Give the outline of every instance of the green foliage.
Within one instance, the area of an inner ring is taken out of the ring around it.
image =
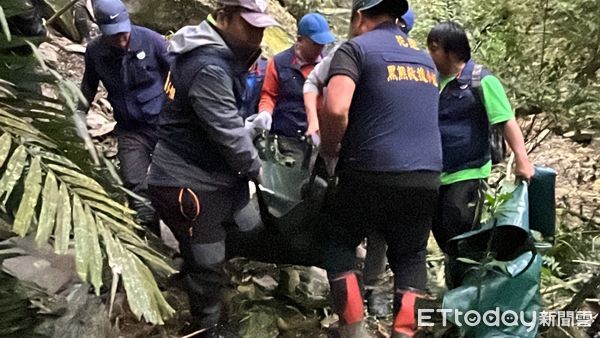
[[[485,200],[484,201],[484,207],[483,214],[481,220],[482,223],[485,223],[491,216],[495,214],[498,209],[511,198],[512,192],[508,191],[508,192],[498,189],[494,191],[486,191],[484,195]]]
[[[175,312],[165,300],[146,264],[151,265],[156,272],[166,275],[175,272],[165,261],[162,255],[150,247],[135,231],[141,229],[133,219],[134,212],[120,202],[125,199],[107,168],[93,165],[83,142],[75,133],[74,111],[81,95],[73,83],[64,81],[58,73],[46,67],[33,44],[26,38],[11,36],[5,18],[21,12],[20,0],[2,0],[0,7],[0,26],[2,30],[0,52],[0,217],[12,223],[12,231],[22,237],[35,232],[35,241],[39,244],[50,242],[58,254],[75,253],[77,273],[81,279],[92,284],[97,295],[101,292],[103,271],[108,265],[115,274],[122,276],[130,308],[138,318],[144,317],[148,322],[160,324]]]
[[[600,86],[597,80],[600,67],[600,26],[597,19],[600,14],[600,2],[596,0],[527,0],[515,2],[495,0],[488,1],[462,0],[425,0],[413,3],[416,14],[416,25],[412,34],[424,44],[429,30],[440,21],[454,20],[464,25],[470,37],[475,59],[485,64],[502,79],[508,90],[513,104],[520,114],[550,113],[554,118],[559,131],[600,128]]]

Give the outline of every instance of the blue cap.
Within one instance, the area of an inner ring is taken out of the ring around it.
[[[298,24],[298,35],[308,37],[315,43],[323,45],[331,43],[335,41],[336,39],[332,33],[330,32],[328,23],[326,19],[321,15],[317,13],[309,13],[302,17]]]
[[[103,35],[112,35],[129,32],[131,31],[131,24],[127,10],[125,6],[121,0],[95,0],[93,5],[96,21]]]
[[[407,11],[402,17],[403,21],[405,22],[406,26],[407,33],[411,31],[414,25],[415,17],[414,11],[409,7]]]

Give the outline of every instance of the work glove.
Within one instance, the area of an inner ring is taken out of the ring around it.
[[[249,116],[245,121],[245,129],[249,130],[252,137],[256,135],[260,130],[264,130],[269,131],[271,128],[272,120],[272,116],[270,112],[264,111],[260,112],[260,113]]]

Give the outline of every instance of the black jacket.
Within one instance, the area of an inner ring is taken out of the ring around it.
[[[239,62],[215,29],[206,22],[194,27],[186,27],[176,34],[171,42],[170,50],[176,54],[170,77],[175,93],[172,101],[168,102],[159,119],[159,140],[153,158],[148,183],[157,186],[182,186],[205,190],[211,190],[232,186],[258,176],[261,166],[259,158],[239,111],[247,67]]]

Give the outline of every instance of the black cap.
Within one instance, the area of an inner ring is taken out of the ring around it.
[[[397,12],[389,14],[394,14],[399,17],[406,13],[408,9],[408,2],[405,0],[353,0],[352,11],[367,10],[375,7],[379,5],[385,1],[392,3],[397,6]]]

